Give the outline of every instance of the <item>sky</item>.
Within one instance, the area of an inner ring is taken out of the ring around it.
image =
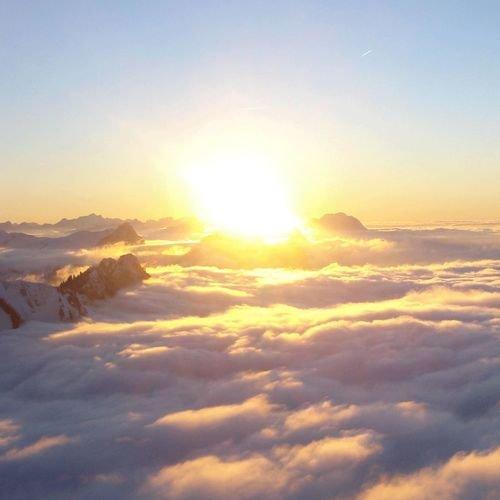
[[[288,189],[295,211],[305,217],[340,211],[351,213],[365,222],[460,220],[498,220],[500,216],[499,175],[500,75],[500,3],[493,1],[392,2],[388,1],[208,1],[0,2],[0,219],[46,221],[96,212],[104,215],[141,218],[190,215],[195,205],[187,173],[229,158],[262,157]]]

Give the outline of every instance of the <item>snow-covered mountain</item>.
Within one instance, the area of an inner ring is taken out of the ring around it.
[[[84,308],[77,295],[70,291],[62,293],[56,288],[49,285],[18,280],[10,282],[0,282],[0,329],[11,328],[17,328],[22,323],[29,320],[35,320],[52,322],[67,321],[75,321],[85,312]]]
[[[0,330],[5,329],[16,328],[26,321],[33,320],[52,322],[76,321],[86,313],[84,305],[87,301],[107,298],[112,296],[122,288],[138,283],[149,277],[140,264],[137,258],[131,254],[126,254],[115,260],[111,258],[104,259],[96,266],[92,266],[76,277],[71,277],[58,287],[54,287],[46,284],[28,282],[20,280],[0,282]]]

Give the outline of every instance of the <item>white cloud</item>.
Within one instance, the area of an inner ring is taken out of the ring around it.
[[[63,435],[59,435],[57,436],[43,436],[34,443],[21,448],[12,448],[0,456],[0,461],[19,461],[44,452],[54,447],[65,445],[75,440]]]
[[[422,262],[373,263],[356,266],[334,263],[320,269],[228,269],[172,266],[155,268],[153,279],[90,308],[91,318],[74,325],[31,322],[0,335],[0,472],[4,496],[11,498],[70,496],[74,498],[198,498],[202,497],[281,498],[403,498],[411,492],[415,498],[494,498],[499,484],[492,471],[498,469],[500,370],[500,262],[490,256],[493,236],[473,233],[468,250],[466,232],[412,235],[397,233],[389,252],[409,252],[411,237],[416,253],[429,249]],[[451,249],[452,261],[444,262],[445,249]]]
[[[288,479],[285,473],[276,468],[272,462],[262,456],[252,456],[240,459],[224,460],[212,455],[202,457],[163,469],[148,480],[148,489],[154,490],[158,497],[181,499],[206,498],[232,498],[251,499],[259,497],[270,498],[280,498],[281,489],[285,486]]]
[[[406,476],[397,476],[381,482],[371,487],[360,496],[360,500],[383,500],[389,498],[396,500],[417,499],[429,499],[440,498],[444,500],[475,498],[493,499],[500,497],[500,447],[483,453],[456,454],[442,466],[425,468],[413,474]]]

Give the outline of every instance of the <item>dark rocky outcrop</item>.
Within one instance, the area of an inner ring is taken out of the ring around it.
[[[336,213],[334,214],[326,214],[319,218],[312,220],[312,226],[315,228],[325,232],[334,233],[354,233],[367,231],[367,228],[355,217],[342,213]]]
[[[18,328],[23,322],[22,318],[15,308],[10,305],[4,298],[0,298],[0,308],[6,315],[10,321],[12,328]]]
[[[103,259],[97,266],[93,266],[75,277],[72,276],[59,286],[59,291],[64,292],[71,291],[84,296],[91,300],[102,299],[113,296],[120,289],[140,282],[150,276],[141,266],[137,258],[131,254],[121,256],[118,260],[110,258]]]
[[[98,246],[110,245],[118,243],[132,244],[136,244],[144,241],[142,237],[138,235],[130,223],[126,222],[119,226],[109,234],[105,236],[98,242]]]

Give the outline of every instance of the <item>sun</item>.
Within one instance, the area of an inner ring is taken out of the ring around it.
[[[263,239],[269,241],[278,240],[286,237],[298,226],[299,221],[291,209],[284,183],[266,161],[254,155],[248,154],[216,159],[190,170],[188,181],[191,187],[198,215],[212,229],[242,237]]]

